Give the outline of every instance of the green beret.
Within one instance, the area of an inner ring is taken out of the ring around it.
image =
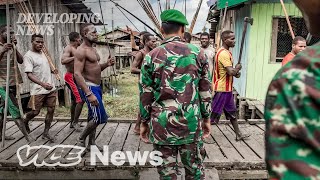
[[[185,25],[189,25],[189,24],[185,16],[179,11],[174,9],[169,9],[171,10],[166,10],[161,13],[160,17],[162,22],[173,22]]]

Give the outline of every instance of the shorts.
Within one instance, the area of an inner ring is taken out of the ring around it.
[[[64,79],[68,88],[69,88],[72,93],[71,92],[71,96],[72,100],[76,102],[77,103],[82,103],[83,101],[83,100],[80,95],[79,90],[76,84],[72,73],[68,72],[65,75]]]
[[[57,91],[53,91],[48,94],[46,94],[32,95],[27,106],[33,110],[38,111],[36,110],[41,110],[42,107],[55,107],[56,105],[56,103]]]
[[[9,90],[8,107],[8,111],[10,115],[11,115],[13,119],[17,119],[21,118],[21,115],[19,110],[18,103],[16,97],[16,86],[9,86]],[[0,106],[0,114],[4,114],[5,103],[5,99],[6,95],[5,87],[0,87]]]
[[[89,85],[88,87],[91,91],[96,97],[99,103],[99,105],[97,106],[92,106],[88,100],[88,99],[83,91],[80,88],[80,94],[82,94],[82,98],[83,96],[88,107],[88,119],[89,121],[92,120],[97,124],[101,124],[106,123],[109,117],[106,112],[102,99],[102,90],[100,85]]]
[[[236,115],[237,109],[234,101],[233,94],[232,92],[216,92],[213,98],[212,103],[212,107],[211,122],[215,122],[218,123],[222,113],[223,112],[225,113],[226,119],[231,120],[232,120],[236,119]]]

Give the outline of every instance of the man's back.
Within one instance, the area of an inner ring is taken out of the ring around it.
[[[278,72],[271,83],[267,94],[266,101],[265,117],[266,121],[266,135],[267,163],[271,179],[273,177],[287,179],[302,179],[314,177],[319,177],[320,173],[316,167],[320,167],[320,138],[319,140],[320,109],[320,43],[316,45],[308,48],[304,51],[300,53],[290,62]]]
[[[141,70],[141,78],[140,83],[142,87],[141,102],[145,110],[141,112],[142,118],[147,119],[151,117],[151,141],[156,144],[180,145],[198,141],[202,134],[199,120],[210,115],[210,103],[211,99],[210,86],[210,82],[208,79],[208,63],[203,52],[197,47],[191,44],[187,44],[181,41],[179,37],[173,37],[165,42],[159,47],[150,52],[146,57]],[[149,89],[153,91],[152,96],[149,92]],[[151,111],[148,111],[149,105],[151,105]]]

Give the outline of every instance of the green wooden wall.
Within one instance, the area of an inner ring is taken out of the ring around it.
[[[272,20],[273,16],[284,16],[284,14],[280,3],[256,3],[252,5],[252,16],[254,19],[254,23],[250,31],[250,38],[248,58],[247,78],[246,93],[246,97],[251,98],[259,99],[264,100],[269,84],[276,73],[281,67],[281,63],[270,63],[271,46],[272,30]],[[294,16],[301,16],[300,12],[293,3],[287,3],[285,4],[288,14]]]

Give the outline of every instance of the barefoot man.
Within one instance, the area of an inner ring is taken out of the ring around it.
[[[131,69],[131,73],[140,75],[142,63],[145,57],[150,51],[156,47],[156,39],[152,34],[148,33],[147,33],[143,35],[144,39],[143,40],[144,48],[140,50],[139,51],[135,56]],[[134,131],[135,134],[140,134],[140,133],[141,116],[139,111]]]
[[[18,105],[18,101],[16,97],[16,93],[21,93],[16,91],[16,86],[15,71],[13,53],[13,44],[7,44],[7,25],[1,25],[0,28],[0,137],[0,142],[2,139],[2,135],[4,115],[4,103],[6,95],[6,83],[7,73],[6,75],[7,67],[7,56],[10,55],[10,65],[9,86],[8,109],[8,111],[14,120],[14,121],[23,134],[27,141],[29,142],[33,141],[33,138],[29,136],[22,119],[19,109]],[[18,64],[23,64],[23,57],[17,49],[16,54]],[[12,40],[16,46],[17,42],[14,36],[14,31],[10,26],[9,30],[10,36]],[[17,73],[19,83],[22,83],[22,79],[19,69]],[[14,137],[10,136],[5,136],[5,140],[14,140]],[[11,56],[10,54],[11,51]]]
[[[80,131],[80,126],[78,123],[79,118],[81,113],[84,102],[81,98],[78,88],[74,80],[73,71],[74,73],[74,55],[77,48],[77,47],[81,45],[81,38],[79,33],[75,32],[71,32],[69,35],[70,44],[69,45],[65,47],[61,60],[61,63],[66,66],[67,72],[64,77],[66,84],[72,93],[72,105],[70,110],[71,114],[71,117],[70,128],[74,128],[78,131]]]
[[[108,116],[105,110],[102,99],[102,90],[100,85],[101,81],[101,72],[108,67],[114,65],[114,59],[110,58],[106,63],[99,64],[100,58],[95,48],[92,47],[93,44],[98,41],[97,31],[93,24],[88,23],[81,25],[80,32],[83,39],[83,42],[77,49],[74,56],[74,73],[75,79],[78,84],[81,88],[80,93],[82,93],[88,106],[88,123],[86,127],[82,133],[79,138],[79,145],[85,148],[85,141],[87,136],[89,135],[89,140],[87,148],[89,149],[91,145],[95,145],[95,135],[97,126],[100,124],[106,123]],[[100,150],[101,150],[101,147],[97,146]]]

